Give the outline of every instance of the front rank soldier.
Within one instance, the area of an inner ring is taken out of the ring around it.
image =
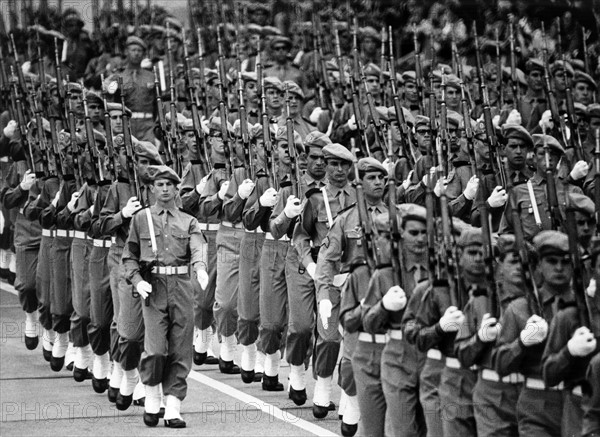
[[[187,426],[180,414],[180,406],[187,393],[187,377],[191,369],[192,359],[189,346],[193,341],[193,305],[194,293],[190,279],[189,265],[192,264],[200,286],[206,288],[208,280],[206,261],[206,242],[195,218],[178,209],[175,200],[180,179],[171,168],[163,165],[148,167],[149,179],[153,180],[152,191],[156,198],[156,203],[132,218],[129,234],[123,253],[123,263],[126,276],[146,303],[142,307],[146,334],[144,338],[144,350],[140,367],[142,381],[146,387],[144,423],[152,427],[158,424],[161,398],[161,383],[165,398],[165,427],[182,428]],[[142,272],[144,266],[153,265],[151,272]]]
[[[338,213],[356,201],[355,189],[351,187],[348,179],[354,155],[338,142],[324,147],[323,152],[327,165],[327,185],[321,189],[307,193],[308,199],[294,232],[293,241],[301,262],[301,266],[314,281],[319,250]],[[318,315],[317,326],[318,330],[313,359],[313,371],[317,379],[313,401],[313,415],[317,418],[324,418],[330,410],[336,408],[331,401],[332,379],[339,352],[341,338],[337,326],[339,314],[339,300],[333,304],[328,295],[326,293],[317,297]],[[320,300],[325,301],[321,306]]]

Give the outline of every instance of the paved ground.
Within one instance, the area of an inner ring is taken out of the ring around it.
[[[182,415],[188,425],[188,429],[172,430],[164,427],[162,421],[156,429],[146,427],[142,420],[143,409],[134,406],[125,412],[120,412],[107,400],[106,395],[97,394],[92,390],[90,381],[76,383],[67,369],[55,374],[41,356],[41,343],[35,351],[28,351],[23,344],[24,317],[13,288],[5,282],[0,282],[0,436],[29,435],[77,436],[86,435],[132,436],[183,435],[226,436],[230,435],[263,436],[300,436],[317,435],[330,436],[339,433],[340,422],[336,413],[330,413],[326,419],[316,420],[312,415],[310,398],[313,391],[312,379],[307,390],[310,400],[302,407],[296,407],[284,392],[272,393],[262,391],[260,383],[245,385],[238,375],[229,376],[221,374],[216,366],[195,366],[188,379],[188,396],[182,405]],[[279,381],[287,382],[288,366],[283,362]],[[333,400],[339,401],[339,388],[335,387]]]

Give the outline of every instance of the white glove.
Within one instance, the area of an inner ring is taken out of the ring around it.
[[[589,166],[586,162],[582,160],[583,161],[578,161],[574,166],[570,173],[570,177],[574,180],[578,180],[583,178],[587,176],[589,172]]]
[[[574,333],[571,339],[568,341],[567,346],[569,353],[573,356],[580,357],[584,357],[590,354],[595,351],[597,343],[593,333],[586,327],[579,327]]]
[[[60,196],[60,191],[58,191],[55,196],[55,197],[52,202],[51,202],[55,209],[57,207]]]
[[[326,112],[318,106],[314,108],[309,117],[309,119],[311,122],[311,123],[316,125],[319,119],[320,115],[324,112]]]
[[[291,219],[297,217],[301,213],[302,209],[301,201],[296,196],[290,195],[287,200],[286,205],[284,209],[284,213],[287,218]]]
[[[586,294],[591,298],[594,298],[596,293],[596,289],[597,285],[596,284],[596,280],[592,278],[586,290]]]
[[[426,172],[424,175],[422,179],[422,184],[425,186],[427,186],[428,180],[428,176],[431,181],[435,181],[436,168],[435,167],[431,167],[429,172],[429,176]]]
[[[152,291],[152,287],[150,283],[147,282],[142,280],[137,284],[136,289],[136,290],[140,295],[143,299],[146,299]]]
[[[225,196],[226,192],[227,193],[230,182],[228,181],[224,181],[226,182],[223,182],[217,194],[219,199],[223,200]]]
[[[512,124],[521,125],[522,121],[522,119],[521,115],[518,111],[517,109],[513,109],[509,114],[506,120],[505,124]]]
[[[29,191],[31,188],[36,182],[36,175],[31,170],[27,170],[20,184],[20,188],[24,191]]]
[[[350,130],[354,131],[357,129],[357,125],[355,115],[352,115],[348,121],[347,120],[347,125]]]
[[[401,310],[406,306],[407,300],[406,295],[404,291],[401,287],[396,285],[391,287],[382,298],[382,304],[384,308],[389,311],[397,311]]]
[[[539,123],[538,123],[542,130],[542,132],[546,132],[546,133],[553,129],[554,125],[553,121],[552,120],[551,112],[550,110],[546,110],[542,115],[541,119],[540,119]]]
[[[473,200],[475,197],[477,192],[479,181],[479,180],[476,176],[472,176],[468,182],[466,187],[463,193],[466,199],[469,200]]]
[[[3,214],[1,210],[0,211],[0,231],[3,231],[5,226],[5,219]]]
[[[488,204],[493,208],[496,208],[504,206],[508,198],[508,196],[504,188],[500,186],[496,186],[491,194],[487,200]]]
[[[547,335],[548,331],[548,324],[544,319],[537,315],[532,315],[528,320],[525,327],[521,332],[520,335],[521,342],[526,346],[530,346],[542,343],[545,339]]]
[[[312,262],[306,267],[306,270],[310,277],[314,280],[316,271],[316,263]]]
[[[264,207],[273,207],[277,202],[277,192],[278,191],[273,188],[268,188],[261,196],[259,200],[260,205]]]
[[[501,326],[498,322],[496,318],[492,317],[487,312],[484,316],[477,334],[480,340],[485,343],[491,342],[495,341],[498,336],[500,332]]]
[[[18,126],[16,121],[14,120],[10,120],[7,125],[4,129],[3,132],[4,136],[8,138],[12,138],[14,135]]]
[[[499,129],[499,127],[500,115],[495,115],[492,119],[492,125],[493,125],[495,129]]]
[[[405,191],[406,190],[412,185],[412,179],[414,172],[414,170],[411,170],[408,175],[406,179],[403,181],[402,185]]]
[[[318,310],[324,329],[327,330],[328,328],[328,321],[331,316],[332,310],[332,304],[330,300],[329,299],[325,299],[321,301],[320,301],[318,305]]]
[[[77,201],[81,194],[80,192],[74,192],[70,200],[67,205],[69,212],[73,212],[75,209]]]
[[[208,285],[209,277],[207,271],[203,268],[198,268],[196,271],[197,280],[202,290],[206,289]]]
[[[434,187],[434,194],[439,198],[442,194],[442,189],[444,189],[444,192],[449,182],[446,178],[437,181],[435,186]]]
[[[129,199],[126,206],[125,206],[121,212],[124,218],[131,218],[137,211],[141,209],[141,203],[136,199],[138,198],[134,196]]]
[[[196,189],[196,192],[200,195],[202,195],[203,192],[207,182],[208,176],[208,174],[206,177],[205,175],[197,185],[195,189]]]
[[[210,126],[209,120],[205,118],[204,119],[204,115],[201,120],[201,126],[203,131],[205,135],[209,135],[210,133],[209,124]]]
[[[464,321],[464,317],[463,313],[454,306],[449,306],[439,321],[441,329],[445,332],[457,332]]]
[[[248,179],[246,179],[239,185],[238,190],[237,192],[240,198],[244,199],[244,200],[248,198],[252,192],[255,186],[255,184],[252,180]]]
[[[153,66],[153,65],[152,61],[148,58],[144,58],[141,62],[140,67],[147,70],[152,70]]]

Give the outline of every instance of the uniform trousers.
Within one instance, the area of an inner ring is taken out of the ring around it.
[[[326,330],[319,314],[317,317],[317,337],[315,343],[315,348],[313,358],[313,377],[328,377],[333,375],[337,362],[341,344],[342,337],[338,328],[339,321],[341,294],[340,289],[332,285],[330,290],[329,297],[332,304],[331,315],[328,320],[328,326]]]
[[[519,435],[540,437],[547,436],[560,436],[561,432],[561,420],[563,408],[562,394],[560,390],[538,390],[524,387],[521,392],[518,400],[517,407]]]
[[[52,317],[50,309],[51,305],[51,298],[53,283],[52,277],[51,254],[51,250],[54,238],[49,236],[42,236],[39,251],[38,261],[36,271],[36,288],[38,301],[39,321],[43,328],[50,331],[53,327],[52,322]]]
[[[441,406],[438,388],[440,384],[441,374],[444,367],[443,357],[439,360],[427,357],[419,378],[419,399],[422,406],[425,417],[427,432],[427,437],[438,437],[443,435],[442,426]]]
[[[96,355],[103,355],[110,350],[110,328],[113,317],[113,305],[110,284],[110,277],[108,265],[108,260],[109,248],[99,247],[92,247],[89,257],[90,310],[90,322],[88,325],[88,335],[91,347]]]
[[[586,373],[587,388],[584,392],[584,398],[582,404],[583,412],[582,431],[582,435],[586,436],[595,433],[600,434],[600,354],[596,353],[591,360]]]
[[[72,323],[70,319],[73,312],[72,300],[71,261],[70,257],[72,241],[72,237],[54,237],[54,239],[50,253],[50,260],[52,268],[52,277],[53,285],[51,295],[51,309],[53,328],[57,333],[67,333],[70,329],[74,337],[81,334],[84,325],[77,318]]]
[[[207,265],[209,280],[206,289],[202,290],[196,279],[195,275],[191,275],[192,284],[195,291],[194,308],[194,321],[195,327],[201,330],[208,329],[212,324],[214,319],[213,314],[213,307],[215,300],[215,292],[217,273],[217,258],[216,239],[217,231],[203,231],[208,243],[207,250]]]
[[[440,400],[442,411],[442,425],[444,436],[458,436],[465,437],[477,435],[474,415],[473,412],[472,393],[477,379],[477,375],[473,370],[462,368],[454,368],[446,366],[442,372],[439,389]]]
[[[39,247],[28,247],[16,246],[16,276],[14,286],[18,293],[19,300],[22,308],[26,313],[32,313],[38,309],[38,300],[36,292],[36,275],[39,251]]]
[[[260,288],[260,273],[262,248],[265,240],[265,235],[261,232],[244,232],[240,245],[239,274],[239,289],[237,306],[238,316],[238,335],[240,344],[246,346],[255,343],[258,337],[260,318],[260,308],[259,304]]]
[[[381,376],[381,357],[385,344],[358,341],[352,359],[352,363],[355,385],[355,389],[358,400],[361,417],[359,424],[360,430],[357,434],[367,436],[383,436],[386,411],[386,400],[383,392]]]
[[[563,408],[561,430],[561,437],[579,437],[581,436],[583,416],[582,403],[582,396],[578,394],[574,394],[569,388],[562,391],[563,395]]]
[[[517,414],[517,401],[523,384],[513,384],[484,380],[480,374],[473,390],[473,405],[478,437],[499,437],[503,436],[510,437],[518,435]]]
[[[89,259],[93,244],[92,240],[86,239],[73,238],[71,249],[72,300],[73,310],[71,318],[71,329],[73,333],[73,345],[76,347],[83,347],[89,345],[88,328],[90,317],[90,292],[89,269]]]
[[[119,281],[125,281],[121,264],[121,260],[123,249],[123,247],[113,243],[109,250],[107,258],[107,267],[109,271],[109,280],[113,310],[113,317],[110,328],[110,352],[112,361],[120,362],[119,350],[118,346],[119,340],[119,336],[117,330],[117,321],[119,310],[119,299],[118,297]]]

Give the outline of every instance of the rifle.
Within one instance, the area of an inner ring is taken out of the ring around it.
[[[13,51],[13,55],[15,67],[17,74],[19,85],[24,93],[28,92],[22,69],[20,67],[19,60],[19,56],[16,45],[14,37],[14,33],[11,32],[10,35],[11,46]]]
[[[285,85],[286,118],[286,129],[288,145],[288,151],[290,158],[290,178],[292,185],[292,194],[297,197],[298,197],[301,190],[300,187],[300,176],[299,172],[297,151],[294,139],[294,129],[293,121],[290,114],[289,101],[289,90],[288,85],[286,82]]]
[[[416,78],[417,92],[419,104],[419,113],[424,114],[425,105],[424,104],[424,84],[423,73],[421,63],[421,55],[419,49],[416,27],[413,23],[413,41],[415,56],[415,74]]]
[[[429,100],[430,114],[434,115],[430,119],[431,143],[424,158],[424,167],[427,172],[425,196],[426,216],[426,223],[428,239],[427,245],[428,247],[428,267],[431,278],[439,277],[436,250],[437,252],[435,213],[435,199],[432,185],[434,181],[429,167],[435,166],[435,153],[432,144],[436,141],[437,133],[437,129],[435,125],[435,107],[436,109],[435,95],[433,92],[433,86],[430,90]]]
[[[37,131],[38,146],[41,153],[42,167],[45,176],[47,177],[50,175],[49,164],[51,160],[50,150],[49,149],[46,142],[42,116],[42,109],[38,103],[36,96],[32,96],[33,107],[35,119],[35,123]]]
[[[67,86],[68,114],[68,127],[70,136],[71,150],[73,157],[73,164],[74,174],[76,185],[77,191],[83,186],[82,178],[79,163],[79,145],[77,144],[76,131],[76,120],[72,105],[72,101],[71,97],[72,93],[71,87]],[[69,79],[67,75],[67,84],[69,83]]]
[[[273,146],[270,131],[268,114],[266,108],[266,97],[261,94],[261,120],[264,142],[266,169],[269,182],[269,187],[279,189],[278,185],[277,174],[275,167],[275,163],[272,157],[273,151]],[[262,89],[264,86],[264,77],[260,76],[258,80],[261,84]]]
[[[83,99],[84,114],[87,148],[87,158],[93,170],[93,176],[96,182],[103,182],[105,179],[103,171],[103,163],[96,143],[93,126],[89,115],[89,111],[87,105],[87,98],[85,94],[83,80],[81,80],[82,95]],[[97,168],[95,161],[97,162]],[[98,173],[96,175],[96,169]]]
[[[380,87],[382,94],[382,102],[383,106],[390,107],[389,102],[386,98],[385,85],[385,81],[383,76],[383,72],[387,70],[386,66],[387,66],[388,59],[385,54],[386,50],[386,46],[388,41],[388,37],[386,33],[386,27],[382,25],[381,32],[381,50],[380,69],[382,74],[380,76]],[[393,77],[394,81],[397,78]]]
[[[495,29],[495,43],[497,72],[496,83],[498,95],[499,109],[503,108],[504,104],[503,86],[502,63],[500,52],[499,30],[497,26]]]
[[[551,219],[551,225],[552,229],[557,230],[561,224],[561,219],[558,205],[558,201],[555,178],[554,177],[554,171],[550,165],[550,151],[547,142],[545,129],[543,131],[543,146],[545,154],[546,178],[548,209]]]
[[[449,162],[448,164],[449,137],[447,123],[447,108],[445,100],[446,100],[446,83],[444,71],[441,69],[441,90],[440,113],[439,134],[441,149],[441,155],[439,155],[438,162],[442,167],[444,172],[444,177],[448,174],[449,168],[448,170]]]
[[[263,92],[263,79],[262,81],[263,73],[263,68],[261,54],[261,40],[259,39],[257,46],[257,52],[255,66],[255,71],[257,75],[257,95],[258,99],[262,102]],[[260,109],[262,117],[262,103]]]
[[[170,122],[170,126],[168,132],[168,138],[165,144],[165,151],[166,165],[172,166],[177,174],[182,174],[180,157],[179,157],[177,152],[178,136],[177,123],[176,96],[174,75],[172,46],[171,41],[171,37],[169,33],[169,23],[167,23],[167,33],[168,31],[167,41],[168,65],[170,81],[170,100],[169,104]]]
[[[512,14],[509,19],[509,28],[510,56],[511,78],[511,83],[513,98],[515,102],[515,106],[519,113],[523,113],[522,112],[521,89],[517,79],[516,62],[515,43],[514,28],[514,24]]]
[[[331,89],[332,89],[327,71],[325,58],[323,52],[321,36],[321,31],[319,27],[320,23],[318,16],[315,16],[313,30],[314,67],[318,90],[316,96],[318,100],[318,106],[324,110],[328,110],[333,114],[334,106],[331,94]]]
[[[9,79],[7,75],[4,53],[3,54],[2,44],[0,44],[0,88],[2,95],[4,101],[7,102],[7,108],[9,112],[10,119],[16,119],[15,112],[16,114],[16,109],[14,103],[14,101],[11,97],[11,87]]]
[[[582,35],[583,54],[584,60],[584,68],[586,73],[589,74],[590,70],[589,58],[587,46],[587,39],[588,35],[585,27],[583,26],[581,27]],[[595,94],[594,96],[594,104],[595,102]]]
[[[364,67],[361,66],[361,72],[360,79],[366,94],[368,112],[369,110],[370,119],[369,123],[374,132],[376,146],[375,150],[381,149],[384,154],[388,152],[382,132],[383,126],[376,109],[373,97],[369,89],[364,72]],[[364,136],[364,140],[369,152],[368,141],[365,131]]]
[[[137,169],[134,163],[134,157],[131,132],[130,127],[130,121],[129,117],[126,113],[126,109],[124,93],[121,91],[121,102],[123,129],[123,137],[126,154],[127,168],[130,189],[135,195],[144,207],[141,192],[141,188],[138,180]],[[122,76],[118,76],[118,86],[120,90],[123,90],[123,85]]]
[[[29,143],[27,136],[26,120],[23,105],[22,98],[20,95],[17,84],[14,68],[11,65],[11,71],[13,100],[15,101],[17,119],[22,145],[26,158],[30,158],[27,163],[28,167],[31,171],[35,172],[35,162],[32,147]]]
[[[402,286],[402,272],[403,270],[401,264],[402,255],[399,249],[400,233],[398,223],[397,210],[396,181],[395,183],[394,171],[396,163],[396,155],[393,150],[392,142],[390,139],[388,146],[389,167],[388,190],[388,202],[390,234],[391,249],[391,260],[394,277],[394,284]]]
[[[219,110],[221,125],[221,130],[224,152],[226,163],[226,175],[227,179],[230,179],[232,174],[232,170],[234,167],[233,160],[229,143],[229,133],[227,127],[228,118],[227,117],[227,109],[225,105],[225,100],[227,97],[225,87],[225,82],[227,78],[225,71],[224,60],[225,60],[223,46],[221,36],[221,24],[217,28],[218,59],[219,65],[218,72],[220,85],[219,88]]]
[[[55,69],[55,74],[57,83],[58,103],[60,114],[60,119],[67,120],[66,114],[65,97],[65,92],[63,80],[62,75],[62,70],[61,63],[58,50],[58,41],[56,37],[54,39]]]
[[[247,114],[244,99],[244,91],[241,71],[238,69],[238,88],[239,110],[239,117],[241,132],[244,160],[245,178],[253,180],[255,179],[255,171],[252,156],[248,130]]]
[[[104,76],[105,75],[101,74],[101,79],[102,87],[101,91],[104,108],[104,125],[106,137],[106,148],[109,159],[107,164],[109,173],[113,181],[116,181],[118,177],[117,173],[117,169],[119,164],[118,160],[118,156],[115,152],[113,140],[113,136],[112,129],[108,107],[106,95],[106,91],[104,85]]]
[[[352,102],[352,91],[347,84],[346,79],[344,68],[344,61],[342,55],[338,29],[335,29],[335,42],[336,56],[340,78],[340,84],[344,92],[344,96],[347,102]]]
[[[197,27],[198,53],[199,64],[200,74],[200,100],[203,106],[203,110],[205,117],[209,117],[211,112],[209,107],[208,100],[208,96],[206,90],[206,79],[204,71],[205,69],[204,50],[201,29]]]
[[[600,129],[597,128],[595,131],[595,144],[594,163],[594,167],[596,170],[594,177],[595,185],[594,190],[594,194],[596,221],[596,235],[600,235],[600,171],[597,170],[600,169]]]
[[[167,127],[166,118],[162,102],[158,68],[156,65],[154,68],[154,79],[155,97],[157,105],[157,109],[159,124],[159,129],[161,133],[161,136],[165,144],[164,150],[165,156],[165,160],[168,166],[173,163],[173,159],[171,153],[172,148],[171,143],[172,139],[170,135]]]

